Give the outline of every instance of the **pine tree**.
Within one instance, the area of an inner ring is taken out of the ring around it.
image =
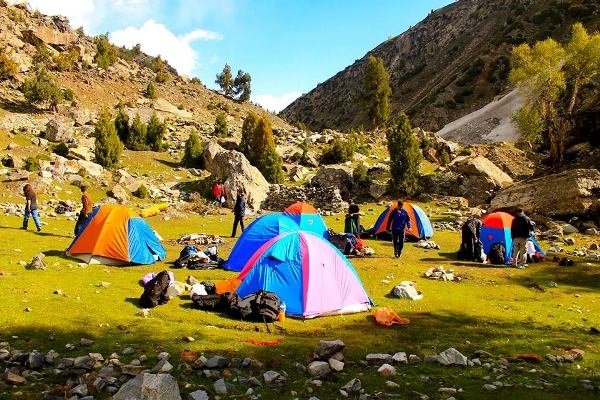
[[[240,151],[245,154],[250,163],[258,169],[269,182],[274,183],[279,183],[283,181],[283,162],[281,156],[277,153],[270,121],[264,116],[261,117],[253,113],[249,113],[244,122],[242,130],[242,140],[240,143]]]
[[[382,59],[371,55],[369,56],[364,79],[364,92],[363,99],[367,115],[373,127],[378,127],[385,123],[388,119],[390,115],[390,105],[391,89],[389,83],[389,77]]]
[[[111,115],[109,111],[105,109],[100,114],[96,123],[94,135],[95,137],[95,159],[97,163],[108,169],[113,169],[118,165],[122,151],[122,145],[117,135],[115,126],[111,119]]]
[[[147,126],[142,122],[139,114],[136,114],[129,129],[129,133],[128,140],[126,144],[126,147],[131,150],[139,151],[143,150],[147,150],[146,140],[147,132]]]
[[[161,59],[160,55],[156,57],[154,64],[154,68],[153,68],[156,73],[156,75],[155,80],[159,83],[163,83],[167,82],[170,76],[169,75],[167,71],[165,62]]]
[[[216,116],[214,130],[214,134],[217,136],[224,137],[228,136],[228,127],[226,118],[224,114],[222,113],[221,113]]]
[[[196,132],[192,132],[189,137],[185,144],[184,155],[181,162],[184,166],[192,168],[193,167],[202,167],[202,160],[203,146]]]
[[[223,93],[227,96],[231,96],[233,93],[233,89],[234,81],[232,76],[231,67],[226,63],[222,72],[216,75],[216,79],[215,83],[219,85]]]
[[[120,101],[117,107],[117,114],[115,120],[115,126],[118,136],[122,143],[127,143],[129,135],[129,118],[128,114],[124,110],[124,106]]]
[[[112,45],[108,40],[107,35],[100,35],[95,39],[96,47],[96,54],[94,57],[94,62],[101,68],[106,70],[110,66],[116,62],[118,58],[118,52],[117,48]]]
[[[390,157],[390,170],[392,178],[392,192],[406,194],[410,196],[414,195],[418,189],[418,185],[419,169],[422,156],[416,136],[412,133],[412,129],[408,118],[403,112],[399,117],[397,126],[388,129],[386,133],[388,150]]]
[[[251,78],[250,74],[245,72],[241,70],[238,70],[238,73],[234,81],[233,86],[233,91],[238,98],[238,99],[242,101],[246,101],[250,100],[251,90]]]
[[[144,93],[144,96],[147,98],[152,99],[156,99],[157,97],[156,89],[154,84],[153,82],[149,82]]]
[[[163,139],[166,132],[166,124],[160,121],[155,111],[154,112],[147,126],[146,145],[153,151],[163,151]]]

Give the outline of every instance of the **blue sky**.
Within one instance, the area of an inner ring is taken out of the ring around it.
[[[299,95],[306,92],[363,56],[368,51],[387,39],[401,33],[424,18],[431,11],[453,2],[448,0],[204,0],[29,0],[30,6],[50,15],[59,14],[68,16],[74,27],[83,26],[87,34],[109,33],[113,43],[130,47],[140,42],[143,50],[152,55],[160,54],[183,74],[199,77],[208,87],[215,88],[215,76],[227,61],[235,74],[239,68],[252,75],[252,99],[269,109],[278,111]]]

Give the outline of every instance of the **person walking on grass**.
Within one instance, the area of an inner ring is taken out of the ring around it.
[[[23,223],[21,229],[26,230],[28,229],[28,225],[29,217],[32,216],[38,232],[42,231],[41,230],[41,224],[39,218],[37,200],[36,194],[31,184],[28,183],[24,186],[23,191],[24,196],[26,200]]]
[[[237,226],[239,222],[242,232],[245,230],[244,224],[244,219],[246,208],[246,200],[244,191],[240,190],[237,195],[236,200],[233,211],[234,215],[234,221],[232,233],[231,238],[236,237]]]
[[[86,220],[91,213],[93,208],[93,203],[91,198],[87,191],[88,188],[87,185],[82,185],[80,187],[82,195],[81,199],[82,203],[82,208],[79,214],[75,227],[74,232],[76,236],[80,233]]]
[[[512,256],[514,260],[514,264],[516,268],[522,268],[527,267],[527,242],[530,238],[536,227],[529,217],[526,216],[523,209],[519,207],[511,225],[511,236],[513,244],[512,252]]]
[[[402,208],[404,203],[400,200],[398,200],[397,207],[390,213],[387,224],[386,230],[391,231],[394,250],[394,256],[398,259],[402,254],[405,237],[405,227],[411,228],[410,218],[406,210]]]

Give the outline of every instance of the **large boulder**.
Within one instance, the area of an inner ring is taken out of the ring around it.
[[[57,118],[53,118],[46,124],[46,128],[44,138],[52,142],[70,142],[73,138],[74,132],[71,125]]]
[[[491,202],[492,209],[508,207],[521,206],[528,212],[555,217],[577,215],[600,212],[600,172],[596,169],[576,169],[520,182],[498,193]]]
[[[256,167],[252,166],[243,154],[234,150],[226,150],[215,142],[209,142],[206,147],[203,154],[205,169],[209,171],[215,178],[225,179],[224,183],[228,192],[227,205],[233,207],[238,192],[243,189],[246,193],[247,205],[255,210],[259,209],[266,197],[270,186],[262,174]]]
[[[116,394],[112,398],[112,400],[181,400],[178,384],[176,379],[169,374],[153,374],[145,373],[137,376],[124,384]]]
[[[487,158],[480,156],[472,157],[459,157],[452,162],[449,166],[450,171],[460,175],[462,178],[461,186],[455,195],[466,197],[472,205],[487,203],[488,199],[498,190],[509,186],[513,183],[513,179],[494,164]]]
[[[78,163],[81,168],[82,169],[90,176],[95,177],[99,177],[104,172],[104,168],[100,165],[96,163],[89,161],[83,160],[79,160]]]
[[[21,32],[24,40],[32,45],[37,46],[44,44],[66,46],[78,40],[75,34],[68,32],[62,32],[43,26],[39,26],[32,29],[24,30]]]
[[[339,165],[325,165],[321,167],[311,181],[311,185],[323,188],[328,187],[338,188],[344,199],[348,199],[352,193],[353,181],[353,171],[351,167],[344,165]]]

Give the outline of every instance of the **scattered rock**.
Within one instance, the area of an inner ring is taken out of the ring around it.
[[[308,371],[311,376],[314,377],[318,378],[322,378],[328,375],[331,371],[331,369],[328,362],[320,361],[312,361],[308,366]]]
[[[209,395],[206,391],[202,390],[197,390],[193,392],[191,392],[188,396],[188,400],[208,400],[210,399]]]
[[[384,363],[389,364],[393,362],[393,357],[389,354],[375,353],[371,353],[366,356],[366,361],[369,363]]]
[[[438,362],[442,365],[446,366],[448,365],[452,365],[467,366],[467,357],[462,354],[454,348],[450,348],[439,354],[438,358]]]
[[[382,366],[378,368],[378,373],[382,376],[387,377],[396,375],[396,369],[392,366],[388,364],[383,364]]]
[[[362,385],[360,379],[356,378],[354,378],[344,385],[341,389],[349,393],[358,393],[362,389]]]
[[[214,356],[209,359],[206,362],[204,366],[209,369],[222,369],[226,367],[227,367],[228,363],[229,363],[227,358],[220,356]]]
[[[94,344],[96,342],[90,339],[85,338],[81,338],[80,341],[80,345],[83,346],[90,346]]]
[[[397,352],[392,356],[392,360],[397,363],[400,364],[407,364],[408,362],[407,356],[405,352]]]
[[[113,396],[112,400],[130,400],[134,399],[155,400],[182,400],[176,378],[168,374],[153,374],[145,373],[135,377],[124,384],[117,393]]]
[[[330,367],[332,371],[337,372],[338,372],[342,371],[344,367],[344,363],[340,361],[333,358],[330,358],[328,361]]]
[[[345,344],[342,340],[326,341],[321,340],[315,349],[313,356],[315,360],[327,360],[337,353],[343,351]]]

